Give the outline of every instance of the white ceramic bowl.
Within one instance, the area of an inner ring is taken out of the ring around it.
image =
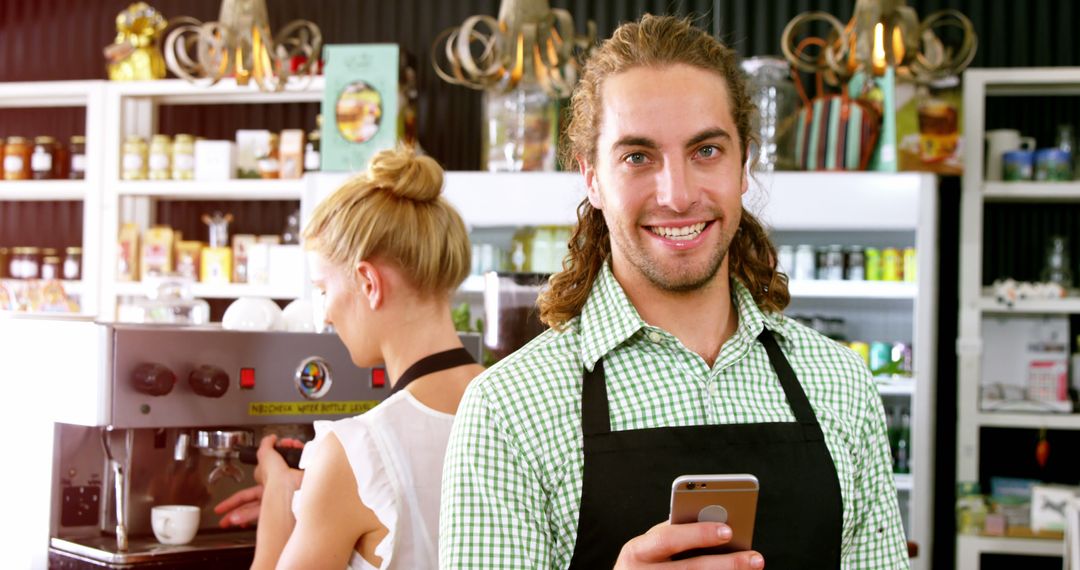
[[[242,297],[233,302],[226,310],[222,320],[222,328],[230,330],[259,331],[284,330],[285,325],[281,309],[271,300],[266,298]]]

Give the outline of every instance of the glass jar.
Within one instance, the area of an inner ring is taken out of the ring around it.
[[[321,140],[321,134],[319,130],[313,130],[308,135],[308,141],[305,148],[304,161],[304,172],[319,171],[321,164],[320,148]]]
[[[137,135],[128,135],[123,145],[122,154],[122,171],[121,178],[124,180],[145,180],[147,176],[148,149],[145,140],[141,137]]]
[[[31,157],[31,163],[32,179],[39,180],[49,179],[53,177],[55,146],[56,140],[50,136],[35,137],[33,151]]]
[[[279,146],[279,135],[275,133],[270,133],[267,146],[258,152],[257,167],[260,177],[264,179],[276,179],[280,177]]]
[[[70,152],[70,159],[69,178],[75,180],[85,179],[86,162],[85,149],[85,136],[71,136],[69,148]]]
[[[794,168],[794,129],[790,128],[790,119],[798,110],[798,96],[790,75],[790,65],[785,59],[772,57],[753,57],[742,61],[742,68],[748,76],[748,91],[759,112],[755,114],[752,130],[758,134],[759,144],[750,150],[752,154],[756,152],[758,170],[771,171]]]
[[[61,258],[57,256],[47,256],[42,258],[40,269],[40,279],[47,280],[54,280],[59,279],[62,273],[62,265]]]
[[[506,93],[484,91],[485,134],[483,138],[482,168],[492,172],[507,171],[555,171],[558,122],[557,101],[535,85],[524,85]]]
[[[20,274],[17,278],[24,279],[37,279],[40,274],[41,252],[39,248],[33,247],[25,247],[20,249],[22,250],[22,254],[20,268]]]
[[[159,134],[155,134],[152,138],[149,150],[149,159],[148,178],[151,180],[166,180],[170,179],[172,175],[171,166],[172,144],[171,138],[167,135]]]
[[[81,247],[66,247],[62,271],[63,279],[68,280],[81,280],[82,251]]]
[[[175,180],[193,180],[195,163],[194,156],[194,145],[195,139],[193,135],[185,134],[176,134],[172,150],[172,178]]]
[[[10,276],[11,250],[8,248],[4,248],[0,247],[0,279],[9,278]]]
[[[14,136],[7,139],[4,151],[4,180],[28,180],[31,176],[31,159],[32,147],[29,140],[23,137]]]

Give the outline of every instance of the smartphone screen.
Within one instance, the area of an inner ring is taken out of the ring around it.
[[[728,543],[714,548],[689,551],[681,554],[677,559],[703,555],[751,550],[759,485],[757,478],[748,474],[683,475],[675,479],[672,486],[670,517],[671,524],[681,524],[697,522],[723,522],[732,528],[733,536]]]

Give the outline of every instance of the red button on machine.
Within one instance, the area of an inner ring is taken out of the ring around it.
[[[386,385],[386,374],[385,369],[379,368],[372,369],[371,384],[371,388],[384,388]]]
[[[241,389],[255,389],[255,368],[241,368],[240,373],[239,385]]]

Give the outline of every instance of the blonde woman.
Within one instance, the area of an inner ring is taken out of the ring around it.
[[[274,435],[262,440],[256,477],[263,484],[254,568],[437,568],[437,532],[442,464],[454,413],[468,382],[482,370],[465,352],[451,321],[450,297],[468,273],[470,248],[465,226],[456,211],[440,196],[444,173],[433,159],[399,149],[376,154],[367,172],[345,184],[317,207],[303,235],[309,253],[314,287],[325,297],[326,323],[332,324],[358,367],[385,366],[393,388],[392,396],[364,415],[334,422],[315,422],[316,438],[306,446],[300,466],[305,469],[300,489],[296,491],[296,475],[273,449]]]

